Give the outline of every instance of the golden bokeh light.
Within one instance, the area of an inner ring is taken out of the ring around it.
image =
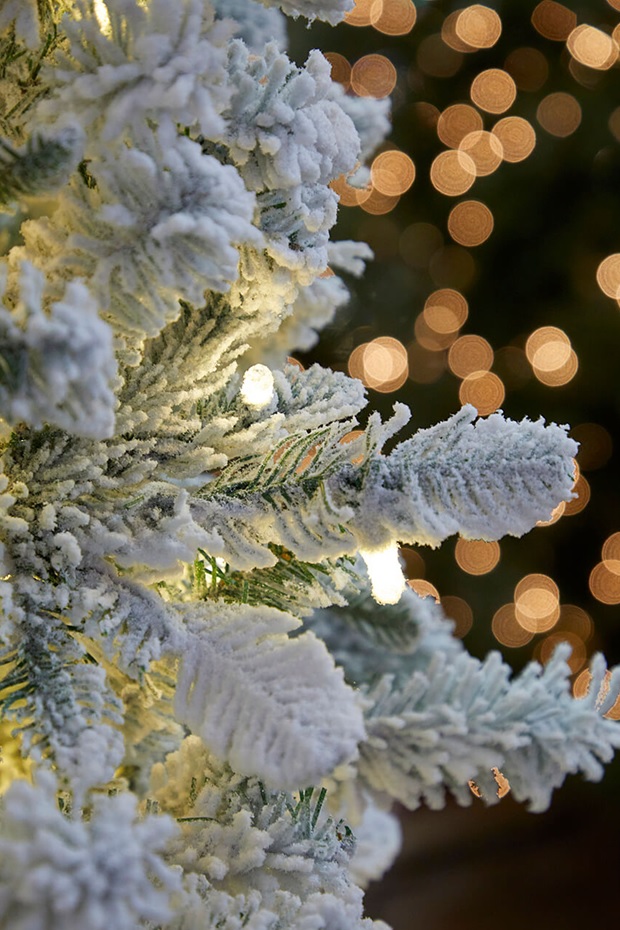
[[[525,351],[537,379],[548,387],[559,387],[568,383],[575,375],[578,369],[578,359],[565,332],[558,327],[546,326],[538,329],[531,334],[526,343]]]
[[[332,80],[343,85],[346,92],[350,87],[351,69],[351,64],[345,56],[336,52],[325,52],[324,56],[331,66],[331,76]]]
[[[352,10],[348,11],[344,16],[344,22],[352,26],[358,27],[362,27],[370,25],[371,19],[371,9],[376,0],[354,0],[355,4]]]
[[[384,152],[376,156],[371,165],[371,179],[374,188],[382,194],[391,197],[402,195],[410,188],[414,181],[416,173],[414,163],[406,153],[393,149]]]
[[[602,548],[602,557],[604,561],[609,560],[620,561],[620,532],[617,532],[610,535],[606,540]]]
[[[363,365],[363,357],[364,351],[368,343],[364,342],[354,348],[349,357],[347,364],[347,369],[350,377],[356,379],[363,381],[363,376],[364,372]]]
[[[548,95],[539,103],[536,114],[538,122],[547,133],[563,139],[574,133],[581,123],[582,115],[581,106],[572,94],[557,92]]]
[[[521,596],[531,590],[542,590],[550,593],[557,603],[559,600],[559,588],[552,578],[543,574],[535,573],[524,576],[516,585],[514,591],[514,596],[515,604],[521,597]]]
[[[352,90],[359,96],[371,96],[377,98],[382,98],[390,95],[394,89],[397,79],[396,68],[390,60],[383,55],[374,53],[361,57],[352,67],[350,80]]]
[[[471,133],[482,130],[483,126],[483,120],[479,112],[471,106],[466,104],[456,104],[448,107],[440,114],[437,126],[437,134],[443,143],[451,148],[458,148],[463,139]]]
[[[404,563],[404,574],[409,579],[420,579],[424,578],[426,571],[425,563],[423,558],[417,550],[410,547],[402,546],[399,550],[400,556]]]
[[[446,368],[445,354],[425,348],[415,339],[408,345],[409,379],[413,382],[419,384],[431,384],[437,382],[445,372]]]
[[[458,539],[455,548],[455,559],[461,570],[471,575],[482,575],[490,572],[498,565],[500,558],[500,547],[498,542],[492,541]]]
[[[431,181],[436,190],[447,196],[459,196],[465,193],[474,183],[476,176],[476,167],[472,158],[465,152],[451,150],[440,153],[433,161],[430,170]]]
[[[448,364],[450,369],[457,377],[464,379],[469,375],[490,370],[493,364],[494,356],[493,349],[486,339],[478,335],[470,334],[458,338],[450,348],[448,355]]]
[[[487,416],[496,411],[503,404],[505,397],[505,388],[503,382],[496,374],[486,371],[476,371],[465,377],[459,388],[459,399],[462,404],[472,404],[481,416]]]
[[[581,699],[587,696],[589,692],[592,679],[591,673],[589,669],[583,669],[576,678],[573,684],[573,696],[577,699]]]
[[[606,465],[613,452],[613,440],[608,430],[596,423],[584,423],[576,426],[570,430],[571,437],[580,444],[578,459],[580,469],[587,471],[599,469]]]
[[[533,93],[541,89],[549,75],[549,65],[545,56],[540,50],[532,47],[521,47],[512,51],[507,57],[504,63],[504,68],[513,78],[518,90]]]
[[[585,669],[579,673],[573,684],[573,694],[575,698],[580,699],[586,697],[589,693],[592,680],[592,675],[590,669]],[[596,701],[596,707],[600,706],[608,695],[610,686],[611,672],[607,670],[597,696]],[[618,697],[611,708],[605,712],[603,716],[609,719],[617,720],[620,719],[620,697]]]
[[[447,617],[455,622],[454,635],[459,638],[463,638],[471,629],[473,625],[473,612],[470,606],[464,599],[457,596],[448,595],[441,598],[441,604]]]
[[[494,767],[492,773],[498,787],[497,790],[497,796],[500,800],[510,792],[511,788],[509,781],[498,768]]]
[[[442,35],[438,33],[426,37],[420,43],[417,50],[416,61],[419,69],[428,76],[438,78],[446,78],[454,76],[461,67],[463,59],[461,54],[443,40]]]
[[[439,593],[436,587],[426,580],[422,579],[410,579],[406,582],[412,590],[422,598],[429,597],[433,597],[438,604],[440,601]]]
[[[379,191],[376,187],[372,186],[368,195],[361,197],[358,204],[364,212],[377,216],[389,213],[398,203],[400,199],[399,195],[390,196]]]
[[[550,341],[541,346],[534,354],[532,361],[532,365],[535,371],[548,372],[556,371],[564,366],[571,356],[571,346],[564,343],[559,341]]]
[[[561,629],[574,634],[579,637],[582,641],[586,642],[591,639],[594,633],[594,624],[589,614],[577,605],[569,604],[562,604],[560,610],[560,618],[557,625],[557,629]]]
[[[552,326],[545,326],[537,329],[527,339],[525,348],[526,356],[533,366],[536,357],[540,350],[547,345],[563,345],[566,349],[566,358],[571,347],[570,339],[562,329]],[[565,357],[561,363],[565,362]]]
[[[517,620],[515,612],[515,605],[511,603],[502,606],[495,613],[492,619],[491,627],[493,634],[499,643],[510,648],[518,648],[527,644],[533,639],[534,634],[523,628]]]
[[[615,253],[605,258],[598,266],[596,274],[596,279],[600,288],[606,296],[618,300],[620,297],[620,253]]]
[[[583,475],[579,475],[572,490],[577,496],[570,501],[566,502],[566,506],[564,512],[564,516],[573,516],[583,511],[589,502],[591,495],[591,491],[589,483]]]
[[[433,254],[442,248],[444,240],[441,231],[433,224],[421,222],[411,224],[404,229],[399,238],[399,253],[406,264],[415,269],[426,269]]]
[[[484,111],[496,114],[502,113],[509,109],[516,97],[516,85],[512,77],[502,69],[493,68],[481,72],[474,78],[470,90],[470,95],[474,104]]]
[[[577,17],[575,13],[563,5],[553,0],[542,0],[533,11],[531,21],[535,29],[545,38],[555,41],[565,41],[577,24]]]
[[[607,70],[613,66],[618,59],[619,51],[618,45],[613,38],[601,30],[589,25],[583,24],[573,29],[567,39],[567,47],[572,57],[581,64],[594,69]]]
[[[477,130],[466,135],[459,144],[459,151],[466,154],[473,160],[477,176],[486,176],[494,172],[502,162],[503,156],[503,146],[498,137],[487,131]]]
[[[408,34],[415,24],[417,16],[416,8],[412,0],[374,0],[370,9],[370,24],[381,33],[392,36],[399,36]]]
[[[340,205],[348,207],[360,206],[364,201],[370,197],[372,190],[370,187],[364,188],[359,188],[355,187],[349,183],[345,175],[342,175],[331,182],[330,186],[338,196]]]
[[[458,12],[454,25],[454,30],[458,39],[467,46],[477,49],[483,49],[490,48],[495,45],[501,35],[502,25],[500,17],[494,10],[480,4],[474,4]]]
[[[515,587],[514,596],[515,615],[518,622],[524,629],[531,633],[545,632],[554,627],[560,616],[559,590],[555,582],[548,576],[541,574],[531,574],[524,577]]]
[[[479,201],[473,200],[459,202],[450,212],[447,223],[448,230],[452,238],[461,245],[468,247],[475,247],[486,241],[492,233],[494,225],[493,215],[487,206]]]
[[[430,330],[440,335],[449,335],[456,334],[466,321],[468,317],[468,304],[466,299],[459,291],[449,288],[443,288],[433,292],[426,300],[423,313],[424,319]]]
[[[592,594],[597,600],[604,604],[611,605],[620,604],[620,560],[614,559],[606,559],[594,566],[589,577],[589,587]]]
[[[456,338],[458,330],[441,332],[431,327],[427,322],[425,310],[416,317],[414,325],[414,334],[417,341],[424,349],[433,352],[441,352],[450,347]]]
[[[551,659],[558,646],[563,643],[568,643],[571,648],[571,654],[566,660],[572,673],[575,674],[583,667],[587,659],[587,653],[585,645],[581,639],[575,634],[570,632],[558,632],[553,633],[540,642],[535,651],[536,658],[544,665]]]
[[[450,48],[459,53],[469,53],[477,51],[475,47],[464,41],[458,34],[456,30],[456,27],[460,14],[464,11],[459,9],[450,13],[443,21],[441,29],[441,37],[444,43],[448,45]]]
[[[383,393],[388,393],[401,387],[406,381],[408,374],[408,360],[407,351],[400,341],[392,337],[383,336],[375,339],[365,345],[360,361],[362,373],[361,379],[366,386]]]
[[[551,369],[543,367],[539,367],[537,363],[533,365],[533,371],[538,381],[548,387],[562,387],[569,383],[577,373],[579,365],[578,358],[574,350],[570,349],[567,360],[563,364]],[[548,364],[555,363],[557,356],[552,355],[552,350],[549,348],[549,357],[546,356]],[[542,353],[546,352],[548,347],[543,348],[545,349],[538,350]],[[538,360],[538,352],[536,358]]]
[[[504,160],[511,163],[516,163],[524,160],[530,155],[536,145],[536,132],[530,123],[522,117],[510,116],[499,120],[492,129],[493,135],[498,139],[502,146]]]

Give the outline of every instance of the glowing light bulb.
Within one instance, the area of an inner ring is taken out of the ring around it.
[[[262,364],[256,364],[247,370],[243,378],[240,393],[242,399],[245,404],[257,410],[264,408],[270,404],[274,396],[274,379],[271,370],[266,366]]]
[[[94,10],[101,32],[107,35],[111,30],[111,24],[107,7],[104,0],[94,0]]]
[[[366,564],[371,585],[372,596],[379,604],[395,604],[399,601],[406,586],[406,581],[400,564],[397,543],[393,542],[380,549],[366,550],[364,549],[359,551]]]

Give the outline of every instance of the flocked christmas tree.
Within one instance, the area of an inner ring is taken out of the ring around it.
[[[443,805],[446,792],[468,804],[472,780],[489,802],[507,778],[515,797],[540,811],[569,772],[596,779],[620,742],[620,725],[604,716],[617,697],[620,679],[595,658],[588,697],[571,698],[565,654],[560,649],[544,669],[532,663],[515,679],[497,654],[481,662],[467,654],[437,605],[406,588],[398,560],[398,543],[437,544],[452,534],[489,540],[525,533],[571,495],[575,446],[561,426],[477,415],[468,407],[432,429],[407,434],[408,410],[400,405],[386,424],[372,413],[361,430],[356,418],[366,403],[361,383],[315,365],[307,371],[285,361],[291,350],[308,347],[348,295],[339,272],[359,275],[371,252],[361,243],[328,241],[338,207],[331,181],[356,171],[389,130],[385,103],[346,97],[319,51],[300,69],[286,56],[284,14],[338,22],[350,0],[216,0],[0,0],[1,199],[4,242],[0,311],[1,536],[0,701],[1,720],[0,923],[12,930],[170,928],[345,930],[379,925],[363,917],[361,885],[387,868],[399,845],[390,803]],[[38,218],[25,217],[24,204],[39,203]]]

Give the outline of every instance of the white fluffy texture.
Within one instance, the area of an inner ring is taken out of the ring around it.
[[[355,826],[356,849],[350,865],[351,876],[358,885],[365,888],[369,882],[380,880],[392,865],[401,848],[402,832],[398,818],[389,811],[379,807],[369,799],[361,823]]]
[[[350,296],[347,286],[341,278],[332,273],[332,269],[341,270],[358,277],[363,273],[366,261],[374,256],[368,244],[346,241],[329,242],[328,249],[329,267],[326,272],[301,289],[293,305],[291,314],[284,319],[276,334],[255,341],[251,349],[246,355],[244,361],[262,360],[275,367],[282,367],[287,357],[295,351],[308,351],[316,345],[321,331],[332,322],[338,310],[348,302]]]
[[[358,930],[384,927],[362,918],[360,889],[352,884],[347,871],[355,842],[348,827],[321,814],[319,793],[311,789],[305,797],[269,792],[255,779],[244,779],[215,761],[194,736],[185,740],[179,751],[154,768],[152,787],[161,809],[181,817],[182,835],[169,846],[168,860],[183,867],[186,896],[180,903],[178,916],[171,926],[178,930],[201,926],[269,928],[285,927],[297,930]]]
[[[292,311],[283,321],[276,333],[254,341],[251,348],[244,356],[243,361],[248,364],[261,360],[273,367],[282,367],[291,354],[298,351],[307,352],[317,344],[320,331],[332,321],[338,309],[347,304],[350,294],[344,282],[336,275],[316,277],[308,286],[301,288],[292,306]]]
[[[526,420],[518,424],[497,414],[475,423],[476,411],[471,405],[436,427],[420,431],[385,456],[376,454],[388,438],[406,423],[409,413],[405,405],[395,405],[395,417],[383,426],[373,414],[366,434],[345,446],[340,441],[352,424],[337,425],[295,438],[300,457],[289,455],[278,460],[278,452],[244,462],[243,496],[239,496],[239,482],[234,469],[204,490],[193,506],[194,519],[223,538],[226,559],[241,569],[274,564],[267,543],[283,544],[305,562],[338,557],[363,549],[376,550],[397,542],[436,545],[456,532],[467,538],[496,539],[505,534],[522,535],[547,516],[559,502],[572,498],[576,445],[561,427]],[[306,463],[301,483],[296,468],[312,447],[314,457]],[[353,464],[359,454],[365,461]]]
[[[16,37],[23,40],[27,47],[35,49],[39,42],[39,18],[37,4],[37,0],[0,0],[0,31],[6,30],[12,23],[14,25]]]
[[[245,43],[251,51],[260,54],[267,43],[274,40],[280,49],[286,49],[287,43],[286,19],[280,11],[274,8],[266,9],[258,0],[214,0],[213,4],[217,15],[222,18],[230,18],[235,22],[234,35]]]
[[[366,263],[374,257],[374,253],[367,243],[348,240],[332,241],[328,248],[328,254],[330,267],[350,274],[358,278],[362,276],[365,270]]]
[[[354,693],[346,684],[321,641],[309,632],[291,639],[284,635],[299,625],[299,621],[283,612],[267,608],[202,604],[178,608],[188,636],[181,658],[175,703],[177,718],[189,726],[219,756],[226,759],[237,773],[259,776],[270,787],[291,789],[300,784],[315,784],[339,764],[355,757],[357,744],[364,734],[361,709]]]
[[[514,679],[510,668],[496,652],[481,661],[468,655],[460,640],[455,639],[439,605],[408,590],[396,607],[379,607],[368,600],[352,601],[351,606],[319,612],[311,627],[326,640],[337,661],[343,665],[348,680],[355,680],[371,702],[364,710],[368,737],[360,746],[359,782],[344,782],[343,802],[356,789],[378,791],[381,804],[388,795],[413,809],[423,802],[432,808],[443,807],[449,792],[464,806],[473,801],[467,780],[474,779],[487,803],[497,802],[497,787],[491,771],[497,766],[509,780],[513,796],[538,811],[548,808],[553,790],[561,785],[568,774],[581,773],[590,780],[598,780],[620,742],[620,729],[615,721],[604,717],[620,691],[620,668],[614,669],[608,681],[602,656],[592,660],[592,682],[587,698],[572,698],[566,644],[558,648],[545,668],[533,661]]]
[[[170,915],[169,894],[178,887],[178,875],[160,858],[160,852],[176,831],[176,825],[169,817],[148,817],[141,821],[137,819],[136,799],[128,794],[95,797],[89,821],[73,820],[59,810],[53,777],[40,775],[38,788],[23,781],[15,782],[4,797],[0,813],[0,924],[12,930],[100,930],[135,930],[138,921],[166,921]]]
[[[316,0],[262,0],[265,6],[277,6],[286,14],[293,17],[303,16],[312,22],[316,19],[323,20],[335,25],[343,20],[345,13],[353,9],[355,0]]]
[[[299,70],[275,44],[267,45],[263,57],[251,56],[242,42],[232,42],[229,53],[229,78],[235,89],[227,116],[227,124],[224,138],[248,188],[256,192],[261,225],[267,236],[267,251],[281,265],[295,271],[301,283],[307,284],[327,267],[328,234],[336,219],[337,197],[328,186],[330,181],[353,168],[359,154],[359,139],[352,123],[338,103],[330,98],[333,86],[330,65],[318,51],[311,52],[304,68]]]
[[[284,371],[274,373],[276,389],[278,396],[277,410],[284,414],[287,435],[293,435],[302,428],[311,429],[326,425],[332,422],[355,416],[367,403],[365,390],[361,382],[349,378],[341,372],[335,372],[315,364],[304,371],[294,364],[284,366]]]
[[[464,805],[472,801],[467,782],[473,778],[488,804],[498,799],[491,771],[498,766],[509,782],[516,801],[528,801],[532,811],[547,810],[554,789],[563,783],[567,774],[583,773],[592,782],[602,778],[603,764],[610,761],[620,744],[620,734],[614,722],[602,716],[619,695],[620,669],[615,670],[609,696],[600,708],[595,704],[606,669],[600,656],[593,661],[593,687],[588,697],[577,701],[571,696],[567,648],[559,648],[544,669],[533,662],[511,683],[510,670],[494,652],[483,663],[464,653],[449,662],[439,653],[424,672],[416,670],[407,683],[388,674],[367,691],[375,706],[367,713],[368,741],[360,747],[360,775],[374,789],[388,794],[414,809],[423,800],[433,808],[444,806],[446,788]]]
[[[263,405],[243,403],[241,356],[292,316],[272,350],[310,344],[347,295],[340,278],[318,278],[328,267],[358,275],[371,252],[355,243],[328,244],[338,202],[329,181],[354,169],[359,156],[369,153],[385,131],[386,104],[344,98],[319,52],[299,69],[274,44],[251,55],[240,40],[225,46],[237,25],[215,20],[209,0],[80,0],[41,5],[52,26],[66,8],[66,32],[38,77],[30,143],[5,155],[4,195],[61,182],[75,162],[84,158],[52,216],[22,225],[24,245],[10,252],[11,277],[0,316],[9,357],[1,377],[11,415],[49,428],[0,424],[1,712],[21,732],[21,747],[35,764],[54,766],[74,808],[69,820],[55,807],[54,791],[17,785],[7,797],[0,848],[0,922],[16,930],[133,930],[140,925],[192,930],[371,930],[348,874],[353,838],[344,823],[331,824],[319,809],[322,793],[270,793],[328,781],[335,804],[360,816],[368,791],[440,805],[446,788],[465,800],[468,776],[492,792],[491,765],[502,765],[516,795],[541,808],[569,770],[595,777],[620,741],[617,723],[600,717],[618,692],[615,672],[607,698],[572,701],[562,660],[528,669],[512,683],[499,659],[480,664],[451,639],[440,609],[406,591],[393,609],[359,598],[364,570],[355,553],[408,541],[436,544],[452,533],[485,538],[525,531],[571,494],[574,446],[560,427],[493,417],[475,424],[472,407],[382,455],[381,448],[409,419],[403,404],[387,424],[373,413],[365,430],[349,443],[365,398],[361,383],[320,368],[263,371],[271,393]],[[134,796],[146,791],[150,768],[180,741],[188,726],[243,775],[214,765],[194,738],[160,768],[155,802],[182,819],[182,836],[173,839],[168,819],[138,820]],[[292,0],[278,4],[288,13],[338,20],[350,0]],[[242,0],[227,5],[246,36],[281,20]],[[393,822],[382,818],[384,838],[358,868],[367,875],[385,866],[396,842]],[[100,439],[112,410],[110,335],[96,311],[113,324],[119,361],[115,435]],[[18,30],[32,44],[34,6],[0,1],[2,22],[19,15]],[[20,101],[26,54],[8,70],[2,90],[12,106]],[[105,785],[121,786],[130,780],[133,792],[107,798]],[[600,691],[604,667],[596,660],[593,693]],[[28,130],[19,119],[8,127],[17,139]]]
[[[49,223],[26,224],[26,239],[34,252],[41,234],[53,242],[64,229],[68,234],[62,261],[73,266],[74,272],[87,274],[91,288],[116,323],[127,330],[152,336],[179,313],[179,297],[201,305],[206,288],[225,291],[238,276],[238,243],[260,243],[261,236],[253,225],[254,195],[247,191],[235,168],[202,153],[200,145],[183,136],[162,150],[152,138],[150,152],[121,148],[112,159],[97,166],[97,190],[90,190],[79,180],[61,199],[60,208]]]
[[[0,267],[0,355],[4,363],[0,378],[0,403],[5,419],[10,423],[25,422],[36,428],[49,422],[77,435],[102,438],[112,436],[116,403],[113,386],[117,371],[110,327],[99,318],[97,306],[84,282],[76,280],[68,283],[63,298],[49,304],[49,314],[44,310],[45,279],[42,273],[27,262],[16,273],[12,311],[1,303],[4,289]]]
[[[368,96],[359,96],[344,93],[341,85],[334,82],[333,96],[352,121],[359,136],[361,145],[360,160],[364,162],[368,160],[389,134],[391,129],[390,115],[391,111],[391,104],[389,98],[376,99]]]
[[[455,532],[466,538],[494,540],[506,534],[520,536],[532,529],[537,521],[546,519],[561,500],[571,500],[574,481],[574,459],[578,446],[561,426],[524,420],[520,423],[505,419],[501,413],[476,420],[476,409],[467,404],[461,411],[437,426],[420,431],[396,447],[390,455],[375,461],[365,483],[353,529],[362,545],[374,548],[391,540],[436,546]],[[349,503],[348,482],[336,478],[332,486],[336,501]]]
[[[189,126],[210,137],[222,129],[221,113],[228,99],[225,76],[225,42],[230,30],[221,24],[214,24],[212,9],[204,0],[153,0],[147,6],[135,0],[104,0],[111,24],[111,36],[102,32],[94,0],[80,0],[76,5],[80,15],[65,16],[61,27],[69,39],[68,49],[50,77],[53,94],[37,107],[36,121],[63,122],[69,112],[86,127],[95,124],[97,137],[109,143],[128,131],[139,139],[146,128],[145,118],[155,119],[169,142],[174,136],[176,123]]]

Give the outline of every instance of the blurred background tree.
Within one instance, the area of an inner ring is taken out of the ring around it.
[[[417,428],[436,423],[468,401],[485,415],[499,408],[515,419],[527,415],[572,425],[571,435],[581,443],[576,498],[524,539],[491,544],[460,541],[439,551],[404,551],[412,587],[440,598],[474,655],[500,648],[516,669],[532,656],[545,663],[558,641],[570,641],[576,694],[588,688],[587,658],[602,649],[611,663],[620,661],[620,490],[616,476],[619,405],[617,378],[620,340],[620,0],[592,0],[570,4],[508,0],[469,5],[462,0],[360,0],[340,27],[297,27],[292,37],[294,56],[302,62],[310,48],[319,47],[332,63],[332,74],[352,94],[392,98],[393,133],[372,160],[368,181],[338,182],[342,208],[334,237],[368,240],[376,255],[363,281],[353,284],[355,297],[302,363],[318,361],[362,379],[369,389],[371,406],[387,413],[396,399],[411,405]],[[483,930],[493,927],[573,928],[612,916],[615,881],[614,826],[620,826],[620,809],[615,801],[620,773],[617,762],[599,789],[569,781],[547,815],[528,815],[509,800],[487,811],[479,800],[470,811],[417,812],[404,818],[405,848],[399,864],[369,899],[370,914],[388,919],[396,930]]]

